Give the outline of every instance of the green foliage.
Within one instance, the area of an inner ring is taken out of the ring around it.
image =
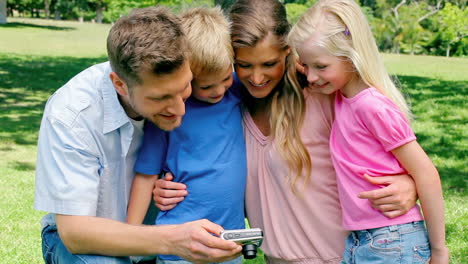
[[[462,50],[464,47],[462,40],[467,41],[466,38],[468,35],[468,9],[461,10],[458,6],[452,5],[451,3],[447,3],[443,9],[439,12],[437,21],[439,21],[440,36],[442,40],[446,47],[446,55],[449,56],[450,54],[450,50],[452,45],[458,42],[462,42]],[[463,50],[460,51],[463,52]]]
[[[436,55],[457,56],[467,56],[468,9],[466,7],[467,0],[447,0],[442,2],[443,6],[437,7],[438,0],[415,0],[402,2],[401,0],[355,0],[360,4],[370,23],[380,51],[399,53]],[[226,10],[236,0],[49,0],[51,16],[55,16],[59,19],[67,20],[102,21],[106,23],[112,23],[120,17],[129,13],[131,9],[151,6],[156,4],[168,6],[177,13],[183,9],[198,6],[207,6],[220,5]],[[44,0],[8,0],[9,10],[14,10],[22,16],[30,16],[39,17],[44,7]],[[290,22],[295,23],[306,10],[318,0],[281,0],[285,5]]]
[[[400,30],[399,34],[397,35],[397,39],[399,43],[401,48],[405,53],[416,54],[420,54],[423,50],[423,46],[429,39],[432,33],[428,31],[422,27],[418,20],[427,12],[427,3],[423,2],[412,2],[408,5],[405,5],[400,8],[399,13],[398,26]]]
[[[296,23],[302,15],[308,8],[304,5],[293,3],[289,3],[285,5],[289,22],[292,24]]]
[[[107,9],[104,13],[104,21],[107,22],[114,22],[120,17],[128,14],[132,9],[137,8],[141,8],[153,5],[154,3],[155,2],[151,1],[129,0],[110,0],[107,4]]]

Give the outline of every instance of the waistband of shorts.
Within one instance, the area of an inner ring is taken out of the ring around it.
[[[400,234],[410,233],[419,231],[426,230],[425,223],[424,221],[413,221],[415,222],[411,222],[402,224],[393,225],[377,228],[351,231],[352,235],[358,238],[367,237],[380,232],[397,232]]]

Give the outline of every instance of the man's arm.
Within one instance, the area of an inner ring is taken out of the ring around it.
[[[153,194],[153,198],[156,207],[162,211],[166,211],[172,209],[188,195],[185,184],[176,182],[173,182],[173,175],[170,173],[166,173],[163,179],[156,179],[154,186]]]
[[[415,206],[417,199],[416,185],[411,176],[407,175],[388,176],[378,177],[372,177],[364,174],[364,178],[369,182],[376,185],[387,185],[386,187],[370,191],[362,192],[359,194],[359,198],[368,199],[372,206],[374,208],[382,212],[386,217],[393,218],[404,214],[413,207]]]
[[[179,225],[144,226],[140,225],[131,225],[108,219],[88,216],[78,216],[56,215],[57,226],[61,239],[69,251],[74,254],[97,254],[115,256],[144,255],[165,254],[177,255],[189,261],[197,263],[214,262],[224,262],[239,256],[242,247],[231,241],[226,241],[212,235],[219,235],[223,228],[207,220],[200,220]]]

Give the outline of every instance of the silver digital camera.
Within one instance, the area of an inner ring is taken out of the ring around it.
[[[259,228],[254,228],[250,229],[243,229],[229,230],[225,230],[221,232],[220,237],[225,240],[230,240],[242,245],[242,252],[245,259],[252,259],[256,257],[257,249],[262,244],[263,238],[263,231]]]

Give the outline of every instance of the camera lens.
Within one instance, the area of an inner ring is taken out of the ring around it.
[[[252,259],[256,257],[257,249],[257,245],[253,244],[248,244],[243,246],[242,251],[243,254],[245,259]]]

